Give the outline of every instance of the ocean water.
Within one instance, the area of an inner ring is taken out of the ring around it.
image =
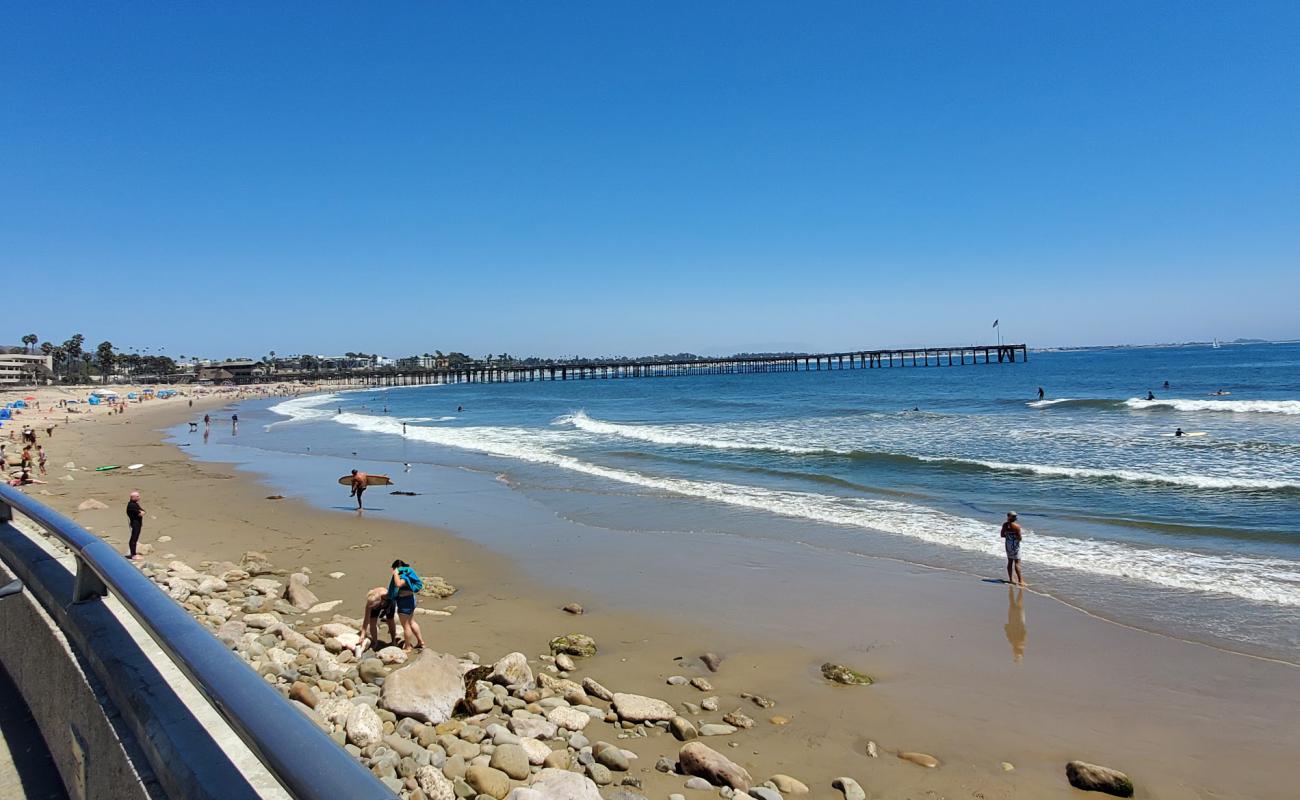
[[[1036,589],[1123,624],[1262,655],[1300,661],[1300,344],[1034,352],[1028,363],[626,380],[599,380],[403,388],[318,395],[239,409],[245,422],[238,445],[306,455],[354,458],[364,468],[401,477],[404,463],[451,465],[488,472],[561,516],[590,526],[655,535],[659,530],[730,536],[740,554],[749,538],[797,543],[829,558],[884,557],[966,572],[975,580],[1002,577],[1005,561],[997,530],[1006,510],[1015,509],[1027,531],[1022,551],[1027,578]],[[1204,436],[1172,437],[1177,427]]]

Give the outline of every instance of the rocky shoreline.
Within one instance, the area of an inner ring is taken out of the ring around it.
[[[400,796],[414,800],[600,800],[639,800],[651,776],[678,778],[683,791],[774,800],[815,790],[791,774],[754,777],[726,752],[741,749],[744,732],[759,724],[750,714],[768,717],[762,724],[781,726],[791,721],[781,714],[766,715],[777,704],[769,698],[744,690],[728,694],[714,689],[713,677],[724,670],[724,658],[709,652],[678,661],[681,674],[668,677],[665,691],[679,696],[675,703],[642,694],[610,690],[581,667],[598,650],[598,642],[583,633],[560,633],[549,640],[549,651],[530,658],[517,650],[490,661],[473,652],[455,655],[426,650],[414,654],[392,645],[358,653],[360,620],[332,612],[342,601],[321,602],[313,590],[310,570],[279,570],[263,554],[249,551],[237,563],[201,561],[198,570],[180,561],[141,560],[139,568],[335,741]],[[1072,761],[1065,770],[1070,786],[1122,797],[1133,797],[1133,784],[1123,772]],[[871,676],[847,666],[827,663],[820,668],[824,680],[847,687],[870,686]],[[868,796],[857,779],[841,775],[828,785],[846,800],[864,800]],[[440,577],[430,577],[420,593],[425,602],[453,597],[457,589]],[[894,755],[922,769],[938,769],[940,761],[927,753],[903,751]],[[584,609],[574,603],[556,611],[556,629],[568,628]],[[618,743],[650,742],[657,757],[653,763]],[[451,616],[456,605],[416,610],[422,616]],[[864,755],[879,758],[882,749],[869,740]],[[684,800],[686,795],[673,792],[669,800]]]

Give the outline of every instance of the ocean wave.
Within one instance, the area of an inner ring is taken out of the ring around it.
[[[1008,472],[1017,474],[1175,486],[1208,490],[1279,491],[1300,491],[1300,482],[1284,480],[1231,476],[1165,473],[1114,468],[1098,468],[1015,463],[971,458],[930,456],[863,449],[834,449],[788,445],[772,442],[755,442],[735,437],[727,438],[699,435],[694,428],[688,428],[614,423],[591,418],[582,410],[556,419],[556,424],[566,424],[587,432],[649,442],[655,444],[735,451],[773,452],[804,456],[827,456],[864,461],[921,464],[969,470]]]
[[[1123,401],[1112,399],[1086,398],[1082,399],[1070,398],[1060,398],[1058,399],[1048,399],[1026,402],[1025,406],[1038,409],[1062,406],[1104,408],[1117,408],[1122,407]]]
[[[338,401],[338,394],[327,394],[292,398],[271,406],[268,410],[272,412],[289,418],[265,426],[267,430],[278,425],[302,421],[326,419],[334,415],[331,411],[318,407]]]
[[[1269,413],[1288,415],[1300,415],[1300,400],[1240,400],[1164,399],[1147,400],[1142,398],[1131,398],[1123,402],[1124,406],[1131,409],[1142,410],[1165,408],[1186,412]]]
[[[791,517],[897,535],[927,543],[997,556],[1000,550],[994,524],[897,500],[840,496],[702,480],[657,476],[592,463],[546,446],[561,441],[530,429],[499,427],[419,427],[407,435],[432,444],[553,467],[593,477],[665,493]],[[1035,562],[1053,567],[1139,581],[1175,589],[1234,596],[1262,603],[1300,606],[1300,574],[1295,563],[1281,559],[1143,547],[1102,540],[1035,534],[1030,530],[1025,543]],[[400,423],[386,418],[346,412],[333,418],[360,431],[401,435]]]

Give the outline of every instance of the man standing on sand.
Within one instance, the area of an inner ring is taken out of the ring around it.
[[[351,492],[350,496],[355,496],[357,501],[357,510],[362,511],[362,494],[366,490],[368,483],[368,475],[355,469],[351,471],[352,478],[351,485]]]
[[[1013,511],[1007,513],[1007,518],[1001,527],[1000,535],[1004,540],[1007,559],[1007,565],[1008,583],[1024,586],[1020,563],[1020,547],[1023,534],[1021,527],[1017,522],[1017,514]]]
[[[126,513],[130,527],[129,552],[128,559],[133,560],[141,560],[137,552],[137,545],[142,530],[144,511],[139,502],[141,494],[137,491],[132,491],[129,496],[129,501],[126,508]]]

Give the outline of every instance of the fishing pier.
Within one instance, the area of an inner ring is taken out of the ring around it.
[[[955,347],[915,348],[846,351],[833,353],[760,355],[694,359],[582,361],[536,364],[513,362],[500,364],[480,363],[452,369],[412,367],[395,367],[358,372],[328,372],[317,374],[315,378],[363,386],[406,386],[439,384],[621,379],[786,372],[809,372],[914,367],[953,367],[971,365],[1010,364],[1027,361],[1029,351],[1024,343]]]

